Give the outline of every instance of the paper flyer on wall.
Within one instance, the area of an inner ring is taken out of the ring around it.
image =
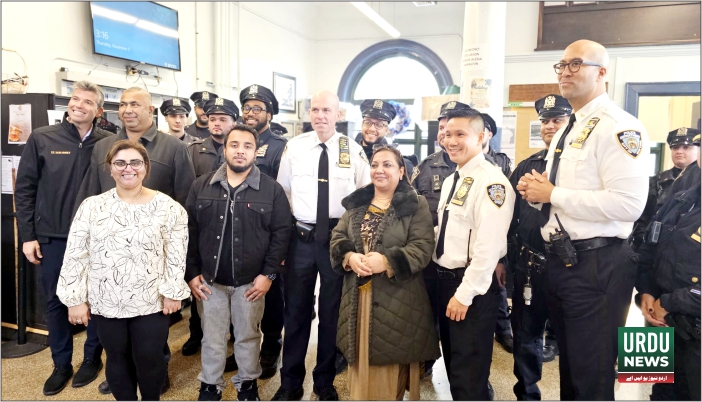
[[[492,79],[483,77],[470,77],[469,81],[470,85],[470,106],[476,109],[490,109],[490,94],[492,82]]]
[[[14,168],[16,173],[21,159],[21,156],[4,155],[2,157],[2,194],[13,194],[12,179],[12,169]]]
[[[61,124],[65,112],[60,110],[47,110],[49,125]]]
[[[539,149],[545,147],[545,143],[543,141],[541,137],[541,123],[538,119],[534,121],[530,121],[529,128],[530,126],[529,137],[529,148],[535,148]]]
[[[21,105],[9,105],[9,115],[10,113],[8,136],[8,144],[25,144],[32,130],[31,123],[31,104],[23,104]]]
[[[511,149],[515,148],[516,140],[516,129],[517,111],[505,111],[503,113],[501,143],[501,148],[504,149],[508,148]]]

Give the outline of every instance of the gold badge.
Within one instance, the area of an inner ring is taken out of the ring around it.
[[[701,232],[700,234],[701,228],[698,227],[697,231],[692,234],[691,237],[691,238],[699,243],[700,243],[701,237]],[[696,282],[696,280],[692,280],[695,282]]]
[[[571,143],[571,147],[580,149],[588,138],[591,133],[600,120],[600,119],[596,117],[591,119],[590,119],[582,131],[575,140]]]
[[[469,191],[474,181],[474,179],[470,177],[465,177],[463,181],[458,189],[450,203],[461,206],[463,205],[467,197]]]
[[[692,280],[693,283],[696,283],[700,280],[696,277],[693,277]]]
[[[419,175],[420,171],[418,167],[416,166],[414,167],[413,168],[412,175],[410,179],[410,183],[413,183],[417,176]]]
[[[556,98],[553,96],[549,96],[545,98],[544,108],[549,109],[555,107]]]
[[[504,204],[506,197],[506,190],[504,185],[500,184],[492,184],[487,187],[487,192],[490,199],[499,209]]]
[[[454,109],[456,105],[456,101],[450,101],[446,106],[446,110]]]
[[[687,134],[687,129],[686,127],[682,127],[678,129],[676,136],[686,136]]]
[[[442,181],[439,175],[433,175],[432,180],[432,185],[433,191],[440,191],[441,189]]]
[[[249,95],[251,95],[256,96],[258,91],[258,86],[254,84],[254,85],[251,86],[249,90]]]
[[[224,99],[222,98],[216,98],[215,101],[215,105],[218,106],[223,106],[224,104]]]
[[[338,166],[344,168],[351,168],[350,161],[351,163],[350,157],[349,138],[345,136],[341,136],[339,139],[339,161]]]
[[[381,100],[375,100],[374,103],[373,108],[380,109],[384,108],[383,107],[383,101]]]
[[[179,99],[175,98],[172,101],[172,105],[175,106],[181,106],[181,103]]]
[[[205,100],[209,100],[209,93],[207,91],[203,91],[202,94],[202,98],[200,99]]]
[[[268,145],[269,144],[265,144],[265,145],[260,146],[257,152],[257,157],[265,157],[267,151]]]

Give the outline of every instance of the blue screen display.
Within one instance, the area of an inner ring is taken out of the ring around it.
[[[181,70],[180,59],[177,11],[151,2],[91,2],[91,11],[93,23],[93,44],[95,53],[177,70]]]

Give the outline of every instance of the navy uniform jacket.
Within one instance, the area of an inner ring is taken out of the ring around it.
[[[209,128],[207,127],[202,128],[197,126],[197,125],[194,121],[194,123],[190,125],[185,128],[185,132],[192,136],[196,138],[205,139],[209,137],[210,135]]]
[[[502,153],[496,153],[493,149],[489,149],[488,153],[485,154],[485,158],[496,166],[500,167],[503,173],[506,177],[510,177],[511,167],[511,160],[506,154]]]
[[[438,217],[437,213],[441,192],[441,187],[446,177],[450,176],[456,169],[456,163],[452,162],[443,150],[442,150],[428,156],[412,171],[411,183],[418,193],[426,198],[431,212],[434,226],[438,226]]]
[[[641,216],[636,222],[632,234],[633,248],[637,252],[643,240],[646,230],[651,218],[655,213],[665,202],[671,194],[669,191],[673,183],[682,170],[674,167],[670,169],[659,173],[649,178],[649,192],[645,208]]]
[[[277,177],[281,158],[287,142],[286,138],[272,132],[269,128],[259,135],[256,161],[256,165],[262,173],[274,179],[278,178]]]
[[[662,223],[660,234],[657,244],[646,243],[642,245],[639,260],[639,274],[637,280],[637,290],[641,293],[647,293],[661,300],[661,306],[670,313],[700,317],[700,278],[701,274],[700,247],[700,181],[688,190],[673,195],[654,216],[651,221],[658,221]]]
[[[192,161],[193,165],[195,169],[196,177],[209,173],[218,169],[219,166],[221,147],[219,152],[215,147],[212,138],[208,137],[204,141],[191,143],[188,147],[188,152]]]
[[[514,210],[512,220],[508,237],[515,236],[516,240],[515,245],[520,248],[525,245],[536,251],[543,253],[545,252],[543,238],[541,234],[541,228],[539,224],[540,215],[540,211],[533,208],[520,196],[518,196],[514,206]],[[543,172],[546,168],[546,163],[547,148],[532,155],[518,164],[515,170],[510,177],[510,182],[516,194],[519,194],[516,188],[519,180],[525,173],[530,173],[534,168],[538,172]]]

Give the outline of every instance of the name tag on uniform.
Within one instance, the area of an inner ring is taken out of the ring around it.
[[[474,179],[470,177],[465,177],[463,181],[458,189],[450,203],[461,206],[463,205],[472,186]]]
[[[442,181],[439,175],[433,175],[432,178],[432,185],[433,191],[441,191]]]
[[[259,147],[258,151],[257,152],[256,157],[265,157],[267,151],[268,145],[269,144],[265,144],[265,145]]]
[[[599,118],[595,117],[590,119],[582,131],[574,141],[570,145],[574,148],[580,149],[591,133],[600,120]]]
[[[350,157],[349,138],[345,136],[341,136],[339,139],[339,161],[338,166],[342,168],[351,168],[350,161]]]

